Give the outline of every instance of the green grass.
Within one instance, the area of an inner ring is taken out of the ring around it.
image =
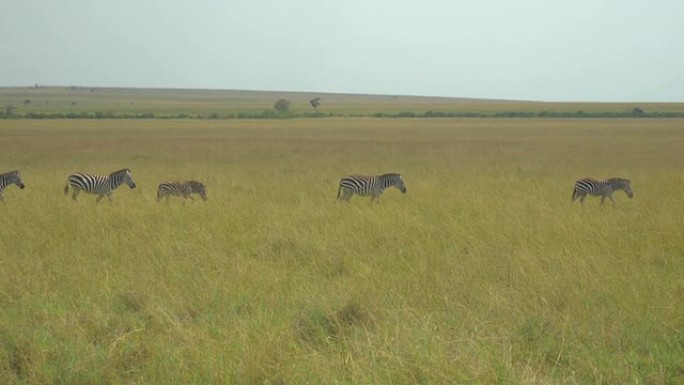
[[[562,384],[684,384],[684,206],[684,133],[679,120],[590,120],[306,119],[281,121],[0,121],[0,172],[20,168],[27,189],[7,187],[0,215],[0,381],[4,384],[443,384],[466,383]],[[129,166],[139,187],[116,189],[112,203],[82,193],[76,203],[62,193],[68,173],[78,171],[105,173]],[[378,205],[357,196],[348,204],[334,202],[340,176],[352,173],[378,173],[401,171],[409,192],[386,191]],[[569,204],[575,179],[586,176],[631,178],[634,200],[616,192],[616,206],[589,197],[583,206]],[[155,202],[156,185],[163,180],[193,178],[206,184],[209,200]]]

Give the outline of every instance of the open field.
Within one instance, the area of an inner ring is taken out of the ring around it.
[[[322,97],[320,111],[325,114],[346,115],[372,115],[378,113],[395,114],[408,111],[420,114],[430,111],[436,112],[490,114],[505,112],[540,112],[544,111],[602,113],[600,112],[623,113],[639,107],[648,113],[684,113],[684,103],[593,103],[571,102],[543,102],[409,96],[314,93],[296,92],[209,90],[61,87],[16,88],[0,87],[0,106],[15,105],[17,114],[38,113],[93,113],[97,112],[118,114],[133,113],[152,113],[158,116],[183,114],[193,117],[199,115],[208,116],[215,114],[220,116],[259,113],[272,110],[276,100],[283,98],[291,101],[291,111],[296,114],[315,112],[309,103],[312,98]]]
[[[684,378],[684,133],[681,120],[331,119],[289,120],[77,120],[0,120],[0,172],[20,168],[27,188],[7,187],[0,217],[0,384],[567,384],[683,384]],[[130,166],[139,188],[119,187],[111,203],[83,193],[76,203],[62,193],[68,173],[78,171],[104,173]],[[340,176],[351,173],[381,173],[401,171],[409,192],[386,191],[377,205],[357,196],[348,204],[334,202]],[[583,206],[570,203],[574,181],[583,176],[631,178],[635,195],[632,201],[618,191],[615,206],[589,197]],[[206,183],[210,200],[155,202],[156,184],[166,179],[193,179]]]

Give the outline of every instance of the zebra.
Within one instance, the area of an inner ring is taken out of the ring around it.
[[[572,196],[572,204],[578,197],[581,204],[582,204],[587,194],[594,196],[601,196],[601,204],[604,203],[605,198],[609,198],[615,205],[615,201],[612,196],[612,193],[617,190],[623,190],[630,199],[633,198],[633,194],[630,180],[622,178],[612,178],[605,180],[597,180],[590,178],[584,178],[576,181]]]
[[[168,200],[169,196],[181,196],[185,199],[189,198],[193,200],[195,199],[190,195],[193,193],[199,194],[205,202],[207,199],[205,186],[200,182],[192,180],[192,181],[181,182],[175,181],[171,181],[160,183],[158,187],[157,201],[160,201],[164,196]]]
[[[130,169],[125,168],[104,176],[100,175],[95,175],[78,172],[71,174],[68,178],[67,183],[64,189],[64,194],[67,196],[70,184],[73,189],[72,199],[75,201],[81,190],[87,193],[98,195],[96,202],[99,202],[104,196],[108,196],[110,203],[112,200],[112,194],[114,189],[125,183],[132,189],[137,186],[132,178]]]
[[[338,189],[337,200],[341,199],[349,203],[353,193],[362,196],[371,196],[371,201],[375,201],[379,204],[379,198],[383,191],[389,187],[394,186],[403,193],[407,191],[402,178],[399,173],[389,173],[384,175],[374,176],[370,176],[352,175],[341,178]]]
[[[10,185],[13,184],[17,185],[20,189],[24,189],[25,185],[21,179],[19,170],[14,170],[0,175],[0,200],[5,204],[3,193],[5,188]]]

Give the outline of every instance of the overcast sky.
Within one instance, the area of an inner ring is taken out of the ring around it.
[[[684,102],[684,0],[317,0],[5,0],[0,10],[0,86],[57,85],[196,88],[420,95],[553,101],[663,101]]]

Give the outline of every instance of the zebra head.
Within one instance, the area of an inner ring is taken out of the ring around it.
[[[136,184],[133,179],[132,177],[131,170],[129,169],[124,169],[113,173],[115,174],[119,174],[116,176],[120,176],[122,184],[123,183],[125,183],[132,189],[136,188]]]
[[[631,182],[629,179],[619,178],[611,178],[606,180],[613,190],[623,190],[630,199],[633,198],[633,192],[631,186]]]
[[[201,183],[196,181],[189,181],[188,183],[191,187],[192,191],[200,195],[203,200],[206,201],[207,199],[205,186]]]
[[[15,178],[13,183],[19,187],[20,189],[24,189],[25,187],[25,186],[20,176],[20,174],[19,170],[15,170],[14,173]]]
[[[629,198],[632,199],[633,197],[633,192],[631,186],[631,181],[629,180],[624,180],[624,182],[623,189]]]
[[[389,178],[390,178],[391,184],[403,193],[406,193],[407,189],[404,184],[404,182],[400,174],[396,173],[397,174],[388,174]]]

